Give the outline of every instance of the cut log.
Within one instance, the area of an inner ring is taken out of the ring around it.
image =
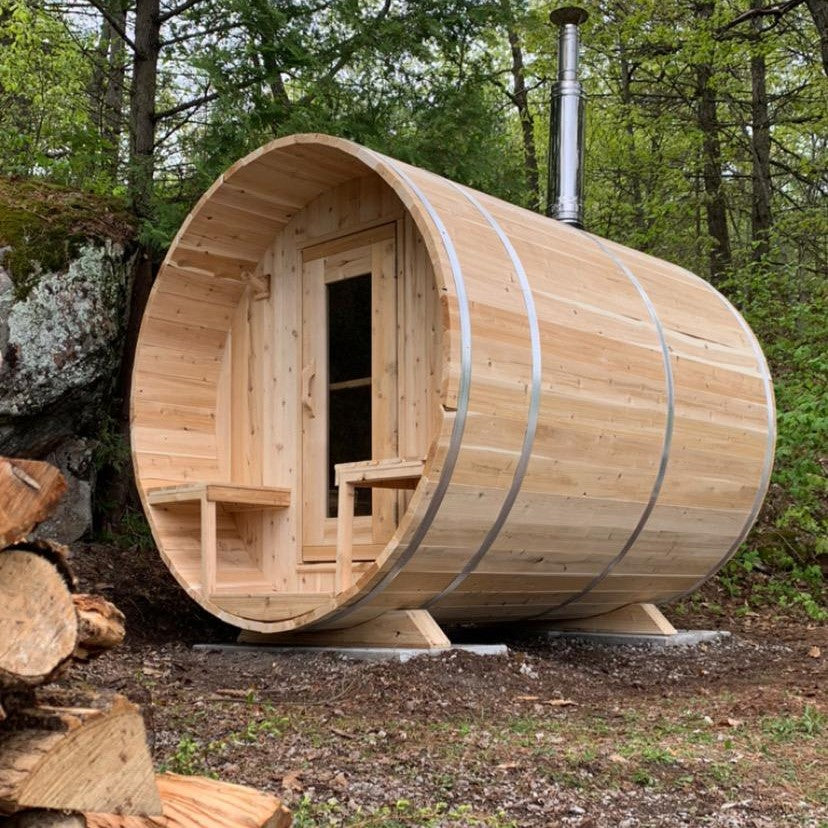
[[[66,489],[66,481],[56,468],[45,462],[0,457],[0,548],[7,546],[25,537],[39,523],[49,516]]]
[[[81,814],[37,809],[18,813],[4,820],[0,819],[0,827],[5,828],[87,828],[86,818]]]
[[[71,593],[64,577],[53,564],[38,552],[22,548],[0,550],[0,688],[17,688],[23,686],[35,686],[49,680],[74,651],[77,637],[77,618]]]
[[[86,813],[88,828],[286,828],[292,823],[290,814],[277,797],[242,786],[200,777],[191,777],[172,774],[161,774],[156,778],[163,805],[163,815],[159,817],[139,818]]]
[[[124,615],[115,605],[98,595],[76,594],[73,598],[78,620],[78,634],[74,657],[85,660],[94,657],[107,650],[118,646],[123,642],[125,634]]]
[[[115,694],[87,696],[79,700],[62,693],[55,696],[56,701],[71,702],[72,706],[46,704],[16,712],[0,726],[0,813],[11,813],[30,808],[139,814],[160,814],[161,807],[146,739],[144,723],[138,708],[123,697]]]

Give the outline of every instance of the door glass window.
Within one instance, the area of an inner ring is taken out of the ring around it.
[[[335,483],[334,465],[341,463],[372,459],[371,328],[371,273],[327,283],[328,354],[328,452],[327,517],[336,517],[338,493]],[[371,515],[371,489],[356,489],[355,515]]]

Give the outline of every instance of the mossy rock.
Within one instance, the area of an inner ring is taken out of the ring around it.
[[[125,246],[135,237],[135,220],[120,200],[76,191],[38,180],[0,177],[0,248],[7,248],[1,262],[12,278],[16,296],[20,299],[25,298],[37,282],[41,273],[53,273],[65,271],[70,261],[76,257],[84,243],[111,242]]]

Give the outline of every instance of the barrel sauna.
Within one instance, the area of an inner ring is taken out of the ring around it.
[[[138,487],[161,557],[185,590],[207,610],[242,629],[267,633],[350,629],[396,610],[426,610],[439,623],[575,619],[597,616],[641,602],[665,602],[690,593],[720,568],[737,549],[756,517],[768,484],[775,439],[772,385],[760,346],[740,314],[708,283],[682,268],[491,197],[342,139],[312,133],[276,140],[237,162],[214,183],[184,222],[160,270],[141,325],[133,378],[131,437]]]

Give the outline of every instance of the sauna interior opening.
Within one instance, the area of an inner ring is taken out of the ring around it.
[[[214,281],[215,324],[215,357],[215,462],[193,459],[185,478],[161,475],[148,488],[152,517],[168,539],[166,548],[176,567],[211,604],[240,617],[272,620],[307,611],[353,584],[388,545],[407,510],[426,457],[442,426],[443,410],[440,404],[442,313],[431,262],[419,231],[392,189],[375,174],[361,174],[318,193],[273,232],[254,268],[237,278]]]

